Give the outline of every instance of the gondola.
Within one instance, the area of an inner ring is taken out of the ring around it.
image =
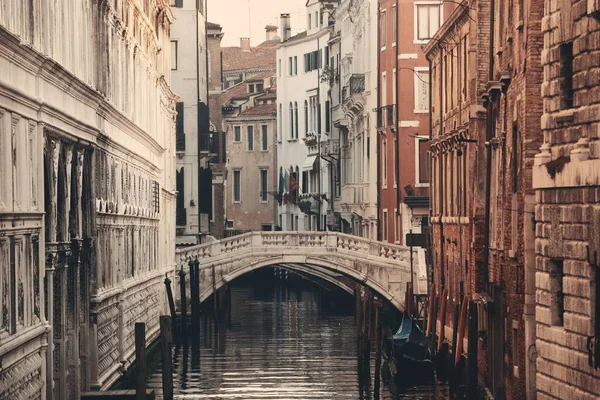
[[[389,361],[393,363],[393,366],[390,365],[392,374],[404,385],[421,384],[434,381],[434,371],[435,367],[432,358],[432,354],[429,340],[418,325],[407,315],[403,315],[403,319],[399,329],[392,337],[389,357]]]

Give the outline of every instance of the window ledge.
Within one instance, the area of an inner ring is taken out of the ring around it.
[[[381,52],[385,51],[387,48],[387,46],[382,46],[381,48]]]
[[[415,183],[415,187],[430,187],[430,183]]]
[[[413,113],[416,114],[428,114],[429,112],[429,110],[415,110],[417,109],[413,110]]]
[[[299,140],[297,139],[287,139],[288,142],[296,142]]]

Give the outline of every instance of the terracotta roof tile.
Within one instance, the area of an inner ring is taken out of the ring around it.
[[[267,116],[276,115],[277,109],[277,104],[264,104],[262,105],[258,105],[249,109],[239,115],[242,117],[245,116],[258,116],[262,115]]]
[[[232,71],[262,68],[271,68],[275,71],[276,63],[276,51],[275,47],[281,42],[278,39],[264,42],[258,46],[254,47],[253,46],[249,52],[242,51],[240,47],[225,47],[222,49],[223,53],[223,72]]]

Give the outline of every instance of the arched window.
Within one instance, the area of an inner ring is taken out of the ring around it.
[[[294,137],[294,114],[293,105],[290,101],[289,106],[289,135],[290,139],[293,139]]]
[[[308,102],[309,101],[305,100],[304,105],[304,121],[305,133],[305,137],[308,136],[309,124],[309,113]]]
[[[297,140],[298,138],[298,133],[299,127],[298,129],[299,124],[298,117],[298,104],[296,101],[294,104],[294,136]]]

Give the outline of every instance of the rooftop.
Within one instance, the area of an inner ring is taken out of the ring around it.
[[[281,42],[278,40],[269,40],[271,41],[266,41],[255,47],[251,47],[249,51],[244,52],[240,47],[225,47],[222,49],[223,55],[223,72],[229,71],[248,70],[262,68],[270,68],[275,70],[276,66],[276,46]]]

